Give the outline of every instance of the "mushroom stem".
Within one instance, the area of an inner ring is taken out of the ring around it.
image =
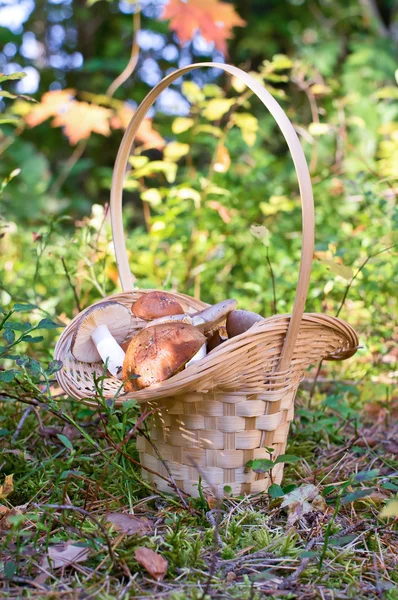
[[[201,347],[195,355],[186,363],[185,368],[187,368],[191,365],[199,361],[206,356],[207,352],[207,342],[206,341]]]
[[[103,361],[107,366],[108,371],[114,376],[121,379],[121,374],[125,353],[110,332],[107,326],[101,323],[91,334],[91,337]]]

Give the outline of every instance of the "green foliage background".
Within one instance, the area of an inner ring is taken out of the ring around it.
[[[316,206],[316,251],[307,311],[325,311],[346,318],[359,332],[363,348],[349,363],[328,368],[348,377],[378,381],[381,395],[392,382],[397,304],[396,284],[398,119],[396,55],[397,16],[392,2],[358,2],[242,0],[234,5],[248,26],[235,29],[227,58],[214,49],[194,42],[181,48],[166,21],[159,20],[159,4],[145,2],[140,23],[149,41],[141,48],[135,73],[115,93],[115,100],[140,102],[151,87],[149,81],[186,62],[212,59],[224,60],[256,73],[283,106],[297,130],[310,163]],[[270,116],[256,100],[230,78],[213,71],[193,74],[174,86],[175,93],[189,99],[188,115],[179,98],[175,115],[156,107],[153,124],[168,143],[163,151],[137,146],[126,183],[124,210],[130,264],[140,286],[179,290],[212,302],[228,297],[238,298],[241,307],[270,315],[274,309],[272,275],[276,285],[276,310],[282,314],[291,310],[297,278],[301,239],[301,216],[294,170],[284,142]],[[23,120],[31,106],[22,99],[5,99],[0,141],[0,176],[4,181],[0,209],[2,232],[0,241],[1,303],[6,310],[14,302],[29,302],[38,306],[33,318],[58,315],[64,323],[86,305],[119,289],[106,207],[108,200],[113,163],[123,132],[114,129],[109,137],[94,134],[73,149],[60,129],[47,122],[30,129]],[[54,4],[39,0],[19,32],[0,27],[0,42],[13,46],[15,71],[34,66],[41,76],[36,100],[49,89],[72,88],[95,104],[110,105],[103,94],[128,62],[133,33],[131,12],[138,6],[99,1],[89,6],[79,2]],[[26,32],[33,32],[41,46],[41,59],[27,59],[23,43]],[[53,344],[51,334],[44,344],[26,345],[28,355],[51,358]],[[66,60],[77,51],[83,57],[80,68],[69,68]],[[257,238],[250,229],[254,225],[265,226],[267,233]],[[5,81],[4,89],[14,92],[18,83]],[[173,47],[171,61],[165,58],[164,47]],[[64,34],[54,31],[54,23],[61,24]],[[341,308],[347,285],[350,289]]]

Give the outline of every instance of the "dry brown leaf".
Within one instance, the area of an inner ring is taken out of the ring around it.
[[[112,111],[108,109],[85,102],[79,102],[75,101],[69,105],[67,110],[57,115],[51,125],[55,127],[60,126],[64,127],[64,132],[72,145],[83,139],[88,139],[93,132],[106,136],[110,135],[110,127],[109,120],[112,115]]]
[[[137,140],[150,147],[161,149],[165,146],[165,142],[161,135],[152,127],[152,119],[146,118],[141,124],[137,133]],[[111,120],[111,126],[115,129],[126,129],[134,113],[134,110],[124,103],[123,107],[118,110],[116,115]]]
[[[226,40],[232,37],[232,28],[236,26],[243,26],[247,24],[237,13],[233,5],[228,3],[217,0],[189,0],[185,2],[182,0],[170,0],[166,6],[161,17],[163,19],[170,19],[170,28],[174,30],[182,44],[191,41],[198,29],[206,40],[214,42],[216,47],[223,52],[227,54],[227,49]]]
[[[305,484],[285,495],[281,507],[287,508],[288,512],[288,525],[293,526],[300,518],[313,511],[322,511],[326,510],[326,504],[324,498],[320,495],[317,487],[312,484]]]
[[[106,521],[112,525],[114,529],[128,535],[144,535],[151,532],[153,528],[152,522],[148,519],[144,517],[140,518],[130,514],[120,513],[114,513],[107,514]]]
[[[86,561],[88,557],[88,548],[77,546],[72,540],[65,543],[48,547],[47,555],[43,557],[42,566],[46,569],[50,566],[54,569],[70,566],[76,563],[80,563]]]
[[[13,474],[9,474],[11,475],[6,475],[4,481],[2,485],[0,485],[0,499],[5,499],[8,495],[12,493],[14,489],[13,482]]]
[[[135,552],[135,558],[139,564],[145,568],[152,577],[158,581],[162,581],[166,574],[168,566],[168,561],[159,554],[148,548],[142,547],[138,547]]]
[[[63,90],[51,91],[43,95],[40,103],[35,105],[25,118],[26,123],[31,127],[35,127],[50,117],[55,116],[61,111],[66,109],[73,100],[75,93],[74,89],[67,89]]]

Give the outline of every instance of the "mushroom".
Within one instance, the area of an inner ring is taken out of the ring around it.
[[[172,315],[177,315],[184,312],[182,307],[172,295],[165,292],[154,291],[143,294],[132,306],[132,311],[135,316],[145,320],[151,320]]]
[[[210,352],[217,347],[227,340],[228,338],[227,332],[225,327],[222,326],[215,330],[216,331],[211,332],[207,339],[207,352]]]
[[[228,299],[208,307],[196,313],[188,315],[186,314],[179,314],[154,320],[145,327],[149,327],[163,323],[182,322],[192,324],[205,333],[207,333],[213,330],[225,319],[229,312],[235,309],[237,305],[237,301],[232,299]]]
[[[129,309],[119,302],[113,301],[105,301],[90,308],[77,322],[76,330],[72,340],[71,351],[76,360],[89,363],[103,361],[107,366],[108,371],[114,376],[119,378],[124,360],[125,353],[119,344],[126,339],[130,327],[131,317]]]
[[[127,392],[137,391],[169,378],[184,368],[185,364],[190,361],[206,342],[205,336],[194,326],[186,323],[164,323],[143,328],[132,340],[128,348],[123,365],[122,376],[124,387]],[[131,376],[139,376],[134,378]]]
[[[233,310],[228,314],[226,322],[226,327],[228,335],[228,339],[234,337],[246,331],[255,323],[264,319],[261,315],[248,311],[244,310]]]

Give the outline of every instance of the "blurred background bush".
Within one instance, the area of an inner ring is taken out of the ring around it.
[[[306,152],[313,180],[316,209],[316,250],[307,310],[338,314],[358,329],[364,347],[353,360],[343,365],[348,378],[377,382],[381,396],[390,388],[396,367],[396,279],[398,140],[398,95],[397,78],[398,8],[393,0],[237,0],[234,4],[211,0],[165,1],[8,0],[0,6],[0,69],[7,76],[24,71],[25,78],[3,79],[1,95],[0,172],[1,189],[0,290],[1,305],[29,301],[66,322],[81,308],[119,289],[107,209],[113,164],[123,132],[137,104],[164,75],[191,62],[208,61],[229,62],[255,74],[282,105],[294,125]],[[124,210],[131,267],[141,287],[176,289],[211,302],[235,296],[242,307],[265,314],[290,312],[294,296],[301,243],[301,214],[294,171],[284,140],[264,108],[241,83],[215,69],[195,71],[164,91],[143,125],[126,180]],[[51,356],[51,343],[36,352]]]

